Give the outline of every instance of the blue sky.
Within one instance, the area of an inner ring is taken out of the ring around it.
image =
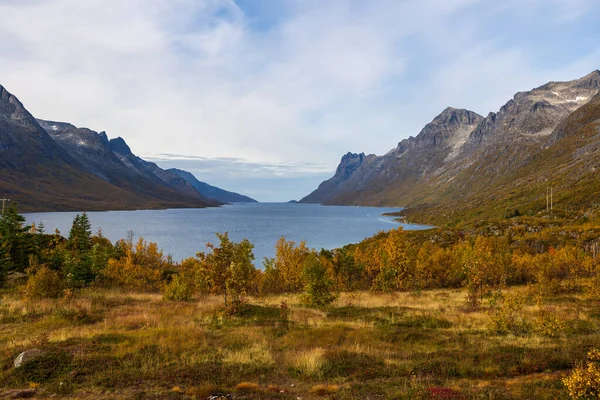
[[[381,0],[130,0],[125,2],[114,0],[0,0],[0,83],[20,98],[36,117],[70,122],[126,139],[135,153],[167,167],[176,166],[189,170],[201,180],[266,201],[284,201],[301,198],[331,174],[346,151],[383,154],[409,135],[414,135],[447,106],[470,109],[483,115],[497,110],[518,91],[527,90],[551,81],[576,79],[600,67],[600,2],[593,0]]]

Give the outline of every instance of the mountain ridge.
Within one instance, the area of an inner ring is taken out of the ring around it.
[[[192,185],[182,178],[134,155],[123,139],[113,141],[113,148],[105,132],[99,133],[87,128],[78,128],[71,123],[36,119],[14,95],[0,84],[0,195],[19,203],[21,211],[114,210],[121,209],[203,207],[221,205],[219,201],[208,199],[194,189]],[[126,159],[131,165],[126,165],[121,159]]]
[[[491,112],[485,117],[475,116],[467,120],[463,114],[462,130],[452,126],[451,121],[461,121],[454,116],[450,120],[447,115],[457,109],[447,108],[424,127],[417,136],[402,140],[395,149],[382,156],[374,156],[373,162],[362,164],[331,191],[325,191],[328,182],[339,178],[337,173],[300,201],[307,202],[322,199],[321,203],[341,205],[402,206],[414,209],[448,209],[453,202],[462,204],[463,209],[479,204],[489,204],[495,198],[509,198],[501,193],[507,188],[520,193],[514,182],[525,182],[521,173],[536,164],[539,170],[550,171],[562,182],[561,172],[551,167],[553,160],[544,158],[544,149],[564,147],[566,152],[574,151],[565,133],[565,126],[573,126],[572,118],[583,106],[588,122],[600,119],[592,110],[600,97],[600,71],[596,70],[581,78],[564,82],[550,82],[526,92],[519,92],[495,113]],[[510,204],[523,203],[516,198],[511,198]],[[538,176],[537,171],[529,171],[532,176]],[[429,221],[437,220],[429,213]],[[538,198],[526,197],[535,203]],[[586,146],[595,146],[595,142]]]

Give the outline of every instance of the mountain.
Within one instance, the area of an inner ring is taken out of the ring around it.
[[[360,204],[387,205],[397,197],[395,189],[406,192],[412,190],[424,176],[437,173],[440,168],[455,158],[471,133],[484,118],[469,110],[447,108],[422,129],[419,135],[401,141],[396,148],[382,156],[347,153],[342,159],[333,178],[322,183],[318,189],[301,200],[304,203]],[[389,184],[393,181],[394,187]]]
[[[590,129],[600,117],[596,111],[600,87],[600,71],[595,71],[582,78],[567,82],[551,82],[527,92],[519,92],[496,113],[490,113],[485,118],[466,110],[446,109],[429,124],[415,137],[404,140],[394,149],[384,156],[368,156],[361,162],[347,164],[349,159],[360,160],[360,155],[345,154],[333,178],[321,184],[317,190],[304,198],[301,202],[320,202],[325,204],[407,206],[412,208],[414,215],[426,216],[425,220],[435,222],[454,214],[457,220],[485,212],[506,213],[506,207],[527,208],[530,213],[545,208],[545,186],[554,185],[565,193],[573,191],[562,184],[583,179],[590,184],[584,164],[595,164],[592,151],[600,142],[589,132],[581,134],[582,129]],[[570,202],[569,207],[575,207],[579,200]]]
[[[257,201],[247,196],[239,194],[234,192],[230,192],[197,180],[194,175],[186,171],[174,168],[166,170],[166,171],[178,176],[186,181],[194,187],[199,192],[206,197],[220,201],[220,202],[229,203],[237,202],[252,203]]]
[[[77,128],[70,124],[36,120],[16,97],[0,85],[0,196],[20,203],[20,211],[77,210],[92,210],[210,206],[216,204],[198,195],[194,196],[183,194],[165,184],[153,185],[138,181],[134,175],[120,175],[123,169],[118,158],[109,149],[106,134]]]
[[[133,154],[128,146],[122,138],[109,140],[105,132],[98,133],[86,128],[78,128],[69,123],[41,120],[37,119],[39,123],[58,144],[83,166],[86,171],[116,186],[144,195],[151,196],[164,200],[172,201],[177,200],[183,201],[188,197],[199,200],[209,205],[218,205],[219,203],[204,197],[185,181],[159,168],[156,164],[147,162]]]

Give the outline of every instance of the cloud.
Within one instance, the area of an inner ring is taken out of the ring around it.
[[[494,2],[479,0],[366,1],[350,0],[283,0],[276,2],[257,2],[249,0],[54,0],[0,1],[0,82],[17,95],[34,115],[46,119],[63,120],[125,138],[140,157],[162,154],[186,155],[188,162],[198,155],[204,168],[230,168],[238,174],[260,171],[265,176],[288,176],[294,172],[320,175],[326,168],[332,173],[342,154],[350,151],[383,154],[406,136],[415,134],[448,105],[469,108],[483,114],[496,110],[518,90],[527,90],[546,81],[579,77],[600,66],[600,54],[595,50],[600,34],[595,18],[600,8],[594,0],[543,0]]]

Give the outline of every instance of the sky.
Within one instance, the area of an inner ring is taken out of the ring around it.
[[[417,135],[422,127],[448,106],[473,110],[484,116],[498,109],[518,91],[530,90],[547,82],[576,79],[600,67],[600,1],[592,0],[129,0],[0,0],[0,83],[19,98],[35,117],[71,123],[124,138],[135,153],[164,167],[178,167],[193,172],[197,179],[265,201],[285,201],[305,196],[333,174],[341,156],[349,151],[384,154],[404,138]]]

